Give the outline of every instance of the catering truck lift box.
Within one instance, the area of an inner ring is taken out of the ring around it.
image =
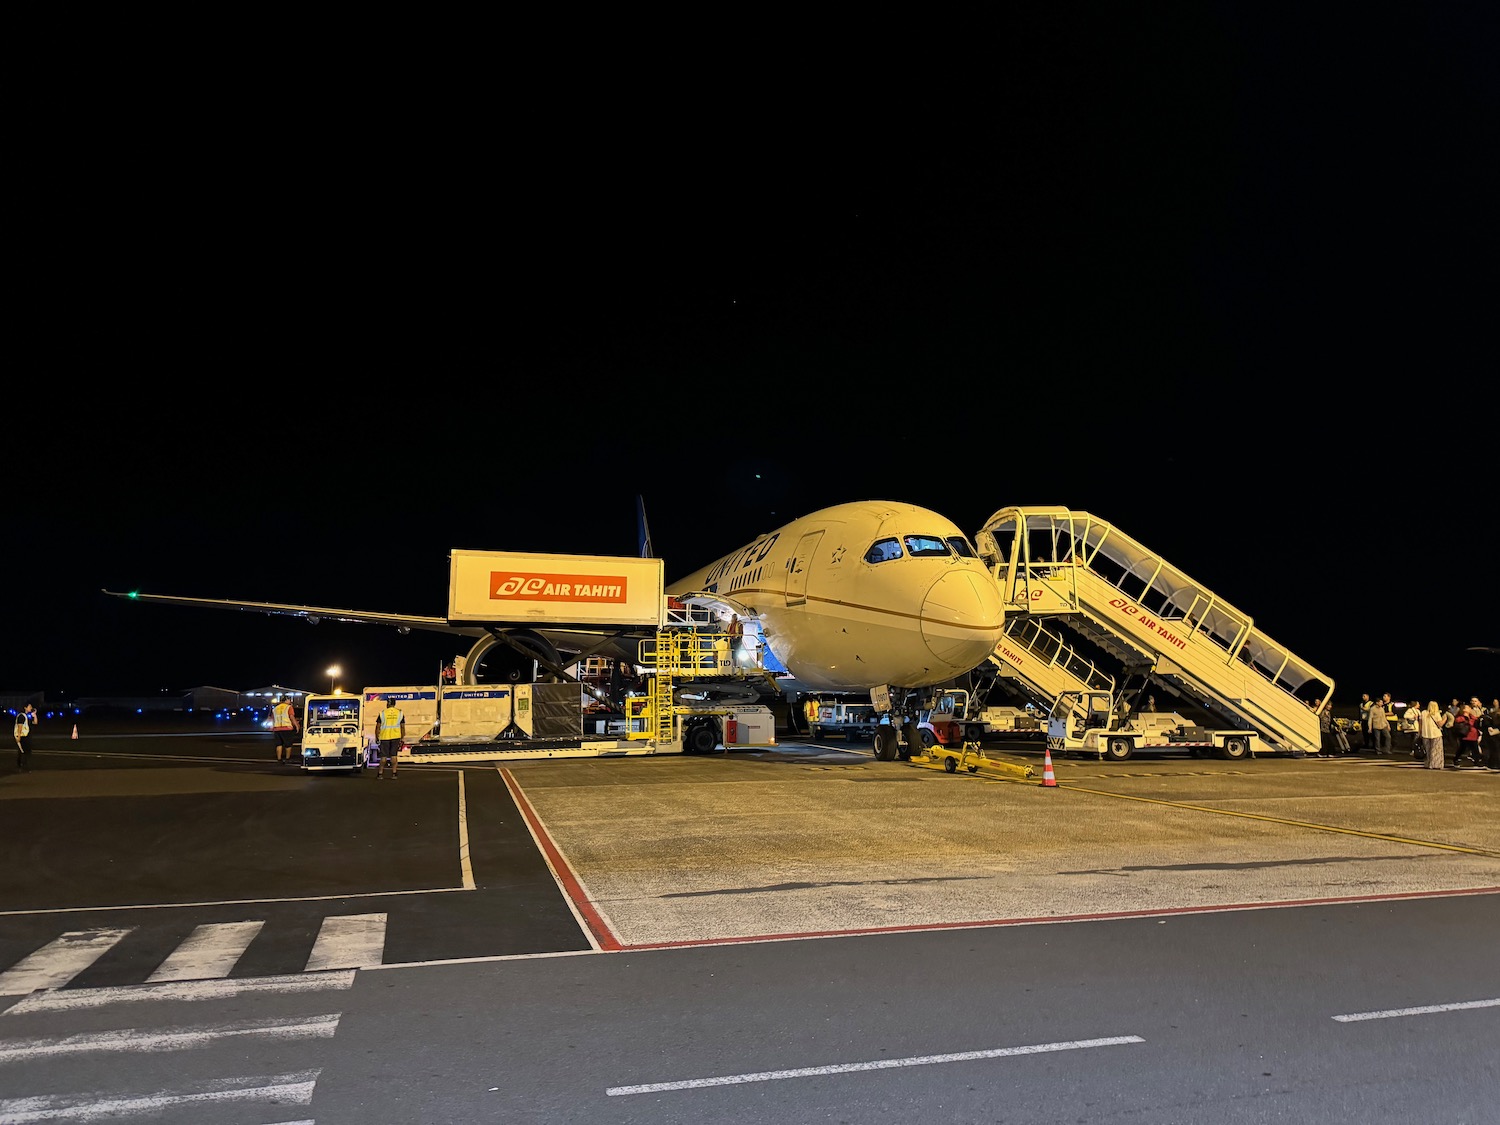
[[[331,696],[312,695],[305,697],[301,744],[303,769],[309,771],[343,770],[358,775],[367,763],[366,743],[362,731],[363,715],[362,696],[341,694]]]
[[[663,609],[663,560],[626,556],[558,555],[451,550],[448,620],[454,623],[524,622],[536,625],[592,625],[654,627],[661,625]]]

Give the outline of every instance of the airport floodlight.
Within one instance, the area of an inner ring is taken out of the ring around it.
[[[330,678],[330,694],[338,694],[338,690],[336,686],[336,678],[341,674],[341,667],[338,665],[332,665],[326,671]]]

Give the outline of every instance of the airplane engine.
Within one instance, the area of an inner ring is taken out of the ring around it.
[[[559,668],[561,661],[559,652],[546,638],[531,630],[513,630],[494,633],[477,640],[465,658],[463,678],[469,684],[556,682],[559,676],[552,670]]]

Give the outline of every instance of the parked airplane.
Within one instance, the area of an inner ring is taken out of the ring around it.
[[[970,672],[988,657],[1002,636],[1003,612],[998,586],[957,524],[932,511],[900,502],[864,501],[831,506],[790,522],[665,588],[665,594],[688,606],[704,606],[758,625],[759,636],[799,685],[811,689],[850,692],[889,688],[894,721],[916,708],[920,689],[947,683]],[[171,605],[248,611],[320,621],[386,625],[405,633],[417,629],[477,638],[464,663],[466,680],[532,680],[541,671],[566,679],[565,665],[595,655],[633,659],[641,630],[555,629],[505,623],[455,624],[441,618],[260,602],[247,602],[104,590],[111,596]],[[912,740],[898,750],[895,730],[877,738],[877,753],[886,758],[911,752]]]

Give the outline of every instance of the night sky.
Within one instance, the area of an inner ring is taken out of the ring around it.
[[[9,456],[11,613],[0,653],[0,692],[45,690],[49,699],[278,684],[325,691],[332,663],[346,688],[429,681],[466,643],[376,629],[122,603],[100,588],[443,615],[450,549],[634,554],[639,493],[669,581],[795,517],[843,500],[896,499],[940,510],[972,535],[999,508],[1058,504],[1102,517],[1257,619],[1260,629],[1336,680],[1337,703],[1388,690],[1400,698],[1500,695],[1500,658],[1467,649],[1500,644],[1496,591],[1497,177],[1495,39],[1479,4],[1274,15],[1209,6],[1146,25],[1111,16],[1033,15],[993,36],[985,68],[954,78],[926,52],[921,77],[890,46],[835,69],[787,54],[749,71],[596,75],[449,113],[429,91],[418,113],[315,97],[144,114],[152,93],[126,94],[79,125],[77,153],[35,172],[12,367]]]

